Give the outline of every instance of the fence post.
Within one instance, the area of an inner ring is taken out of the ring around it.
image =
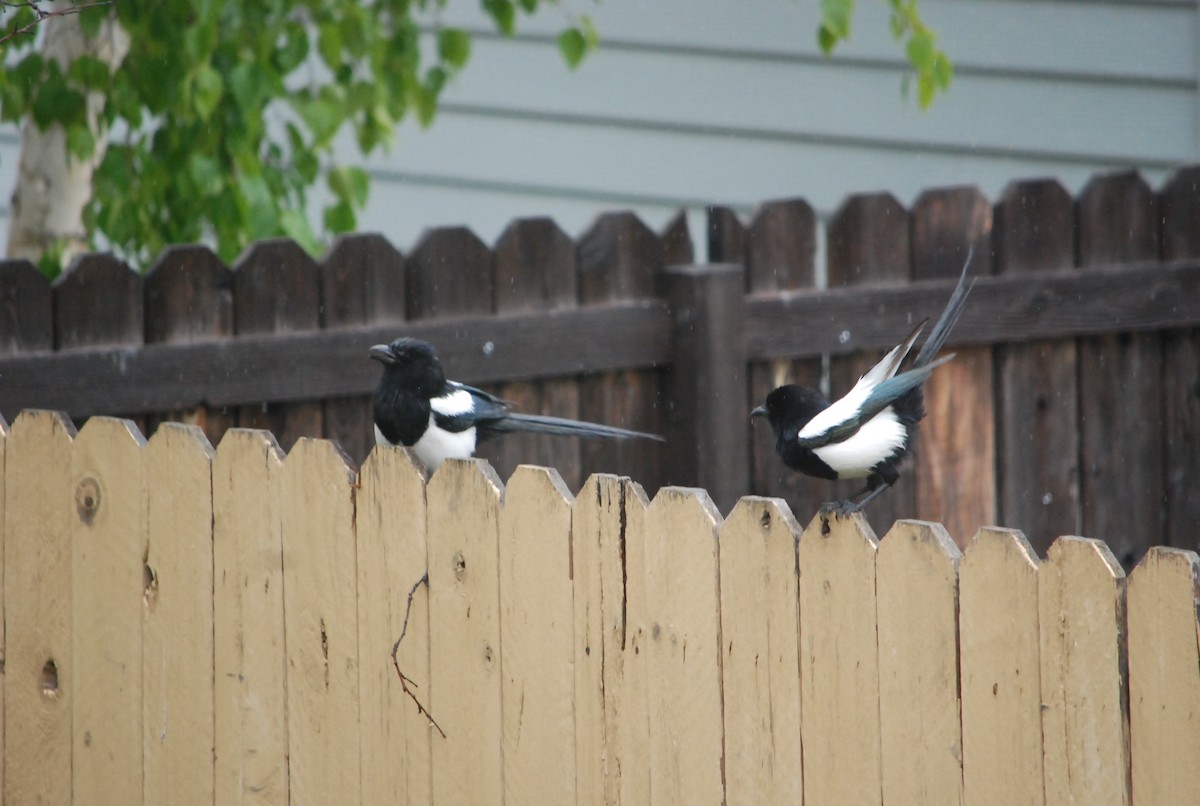
[[[669,483],[705,487],[722,512],[728,513],[739,496],[748,490],[749,412],[746,402],[743,267],[736,264],[671,266],[664,271],[670,307],[673,362],[668,376],[667,460]]]

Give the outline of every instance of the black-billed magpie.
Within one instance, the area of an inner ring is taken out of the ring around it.
[[[383,364],[383,374],[374,396],[374,418],[377,443],[408,446],[431,472],[448,458],[471,458],[479,442],[505,433],[528,432],[563,436],[663,440],[660,436],[604,425],[549,416],[511,412],[509,403],[479,389],[447,379],[435,350],[428,342],[402,336],[389,344],[374,345],[368,355]]]
[[[921,321],[910,335],[863,375],[849,392],[830,405],[818,389],[796,385],[784,385],[769,392],[765,404],[754,409],[751,416],[766,416],[775,435],[776,451],[788,467],[814,477],[832,480],[866,478],[866,486],[841,502],[826,502],[821,511],[847,514],[859,510],[900,478],[896,466],[908,451],[919,421],[924,417],[923,384],[935,368],[955,357],[951,354],[933,361],[959,317],[972,284],[968,284],[966,264],[949,302],[910,366],[903,372],[897,372],[929,319]]]

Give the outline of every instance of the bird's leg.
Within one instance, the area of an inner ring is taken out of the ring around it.
[[[890,465],[882,465],[868,477],[866,486],[843,501],[826,503],[822,508],[823,513],[835,512],[840,515],[847,515],[860,511],[871,501],[895,483],[900,476]],[[854,499],[866,494],[861,500],[855,501]]]

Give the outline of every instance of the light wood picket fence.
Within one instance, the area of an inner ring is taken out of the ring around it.
[[[665,488],[650,502],[629,479],[593,475],[573,498],[552,470],[522,466],[504,487],[484,462],[450,462],[427,483],[402,450],[376,450],[357,473],[330,442],[302,439],[285,459],[265,431],[231,430],[214,452],[196,428],[164,424],[147,444],[127,421],[94,417],[77,436],[62,415],[25,411],[3,438],[3,803],[292,804],[1177,804],[1200,803],[1200,563],[1194,553],[1155,547],[1127,580],[1104,543],[1061,537],[1040,562],[1019,532],[982,528],[962,556],[940,524],[901,520],[878,543],[864,518],[812,522],[803,533],[781,500],[745,497],[723,520],[702,490]],[[412,691],[446,733],[443,739],[404,692],[390,657],[408,613],[398,659]]]

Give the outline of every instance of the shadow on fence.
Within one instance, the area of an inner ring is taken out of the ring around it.
[[[77,434],[63,414],[28,411],[3,435],[4,801],[127,803],[799,803],[1172,803],[1200,803],[1200,646],[1200,560],[1194,552],[1152,547],[1128,579],[1105,543],[1078,537],[1060,537],[1041,561],[1019,531],[981,528],[962,554],[940,523],[900,520],[879,542],[862,516],[799,526],[781,500],[743,497],[724,519],[703,490],[667,487],[650,500],[628,477],[592,475],[573,498],[554,469],[521,466],[504,486],[485,461],[449,462],[427,482],[402,449],[376,449],[357,472],[331,441],[300,439],[285,458],[269,432],[231,429],[214,452],[196,426],[166,425],[146,443],[129,421],[95,417]],[[398,663],[447,735],[438,736],[404,694],[389,655],[407,617]]]

